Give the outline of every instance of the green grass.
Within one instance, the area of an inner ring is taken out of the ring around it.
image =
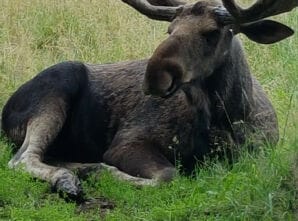
[[[251,220],[298,220],[298,214],[298,168],[293,168],[295,157],[298,152],[297,126],[298,114],[297,107],[298,89],[298,35],[277,44],[263,46],[251,42],[241,35],[251,68],[264,87],[277,110],[280,126],[281,141],[275,149],[266,149],[256,154],[250,154],[244,151],[240,155],[240,159],[231,166],[224,162],[210,161],[198,169],[194,178],[180,176],[171,183],[157,187],[136,188],[126,183],[115,180],[107,173],[97,181],[92,177],[84,182],[84,188],[88,195],[93,197],[104,196],[116,203],[116,209],[109,211],[103,218],[107,220]],[[155,48],[166,36],[167,23],[152,21],[138,14],[117,0],[102,0],[98,1],[84,0],[79,1],[67,0],[2,0],[0,10],[0,109],[11,94],[22,84],[44,68],[64,60],[77,60],[93,63],[102,63],[144,58],[150,56]],[[7,163],[11,156],[9,143],[0,138],[0,220],[98,220],[102,218],[98,209],[83,213],[78,212],[75,204],[67,203],[56,194],[52,193],[49,184],[32,178],[24,172],[8,170]],[[278,19],[298,30],[298,10],[278,17]]]

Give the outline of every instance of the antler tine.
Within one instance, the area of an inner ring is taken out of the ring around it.
[[[294,8],[298,6],[298,0],[259,0],[253,5],[249,8],[247,9],[243,9],[236,4],[234,0],[222,0],[223,4],[227,10],[228,10],[238,23],[246,23],[255,21],[271,16],[279,14],[290,11]]]
[[[176,13],[180,6],[162,6],[150,4],[148,1],[144,0],[121,0],[125,3],[136,9],[136,10],[142,14],[143,14],[152,19],[166,21],[171,21]],[[169,1],[169,3],[172,3],[172,5],[185,4],[182,2],[178,1],[174,0],[176,1]],[[158,1],[154,0],[156,1],[151,0],[150,2],[154,3],[158,3],[162,1]]]

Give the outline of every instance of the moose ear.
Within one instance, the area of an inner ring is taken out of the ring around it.
[[[244,34],[250,39],[258,43],[265,44],[271,44],[282,40],[294,34],[294,31],[289,27],[285,25],[275,21],[271,20],[261,20],[256,22],[245,24],[240,25],[239,29],[239,33],[240,32]]]

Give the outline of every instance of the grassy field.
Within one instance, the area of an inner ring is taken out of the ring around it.
[[[298,151],[298,87],[298,34],[278,44],[262,46],[251,42],[242,36],[251,68],[266,90],[278,113],[281,140],[275,149],[265,149],[257,154],[241,153],[240,159],[231,166],[223,161],[208,161],[205,165],[198,169],[194,178],[179,176],[172,183],[155,187],[136,188],[126,183],[115,180],[108,174],[104,174],[99,180],[91,177],[83,183],[87,195],[94,197],[104,196],[116,204],[116,209],[104,212],[97,207],[82,213],[74,203],[67,203],[56,194],[51,192],[49,184],[37,180],[22,172],[9,170],[7,164],[11,156],[9,145],[4,138],[0,138],[0,220],[169,220],[298,220],[298,158],[294,158]],[[93,63],[102,63],[144,58],[150,56],[154,49],[166,36],[167,23],[150,21],[124,5],[120,0],[1,0],[0,15],[0,110],[11,94],[22,84],[43,69],[53,64],[66,60],[77,60]],[[298,10],[276,18],[286,23],[298,31]]]

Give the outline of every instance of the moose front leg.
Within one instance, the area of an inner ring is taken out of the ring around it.
[[[111,146],[105,153],[103,158],[105,163],[112,165],[116,167],[122,171],[130,175],[135,177],[139,177],[153,180],[157,183],[163,182],[167,182],[172,181],[176,174],[176,169],[159,151],[154,145],[148,142],[144,141],[129,142],[125,141],[126,142],[117,142],[117,145]]]
[[[107,171],[111,173],[111,175],[118,179],[122,181],[126,181],[136,186],[155,186],[157,183],[153,180],[139,177],[135,177],[128,174],[124,172],[113,166],[105,164],[106,163],[86,163],[66,162],[49,162],[49,164],[54,166],[59,167],[65,168],[73,172],[81,179],[85,179],[92,173],[96,174],[96,178],[100,178],[101,174],[103,171]]]

